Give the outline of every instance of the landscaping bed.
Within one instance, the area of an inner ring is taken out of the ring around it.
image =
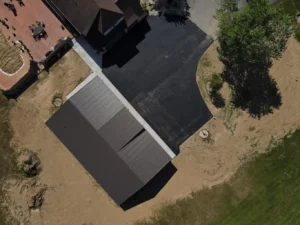
[[[21,67],[23,64],[23,62],[22,58],[20,54],[21,53],[20,46],[15,45],[13,46],[9,44],[6,38],[0,30],[0,68],[4,73],[9,74],[13,74],[17,72]]]

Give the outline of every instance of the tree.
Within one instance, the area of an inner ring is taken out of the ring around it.
[[[238,0],[224,0],[220,1],[220,6],[218,10],[217,9],[217,13],[227,12],[225,11],[233,12],[238,10]]]
[[[228,8],[236,9],[231,6],[218,11],[217,16],[219,23],[218,39],[220,43],[219,52],[220,60],[233,63],[240,67],[244,67],[248,65],[254,65],[265,61],[269,61],[273,58],[279,58],[282,52],[286,47],[287,40],[291,35],[293,31],[292,24],[290,17],[284,13],[282,8],[270,6],[267,0],[251,0],[247,6],[239,10],[228,10]]]
[[[232,89],[232,97],[231,101],[235,106],[248,111],[251,116],[260,118],[262,116],[267,114],[280,107],[281,103],[281,96],[276,81],[269,76],[269,70],[272,64],[272,59],[279,58],[286,47],[287,40],[291,35],[293,31],[291,19],[284,12],[282,8],[271,6],[268,4],[269,0],[248,0],[248,5],[238,10],[236,4],[236,0],[223,0],[223,4],[221,4],[221,8],[217,13],[217,18],[219,21],[219,27],[218,38],[220,45],[218,49],[220,59],[224,64],[224,69],[222,75],[223,80],[229,84]]]

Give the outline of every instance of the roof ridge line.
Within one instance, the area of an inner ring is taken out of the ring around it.
[[[112,12],[123,14],[124,14],[123,12],[116,3],[118,1],[112,0],[107,0],[109,1],[113,1],[113,3],[115,6],[119,11],[103,7],[104,6],[99,4],[99,0],[93,0],[94,3],[99,7],[99,11],[102,9]]]

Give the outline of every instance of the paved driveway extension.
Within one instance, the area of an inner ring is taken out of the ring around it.
[[[104,66],[103,72],[107,77],[134,107],[140,114],[160,136],[174,151],[178,150],[179,145],[209,120],[212,116],[203,100],[198,88],[196,81],[196,71],[198,62],[201,56],[211,43],[212,39],[207,39],[207,35],[194,24],[188,20],[185,25],[176,25],[166,22],[163,17],[149,17],[146,22],[137,26],[120,41],[111,52],[106,55],[103,60]],[[123,59],[127,56],[133,57],[127,62],[120,62],[119,59]],[[108,66],[109,63],[113,64],[114,60],[119,64]],[[135,41],[139,41],[138,46],[133,45]],[[137,48],[131,49],[131,46],[135,46]],[[145,36],[140,34],[147,32]]]
[[[217,23],[216,19],[214,19],[214,16],[218,7],[220,0],[187,0],[187,2],[190,8],[189,10],[190,14],[190,20],[192,21],[198,26],[205,32],[209,35],[216,39]]]

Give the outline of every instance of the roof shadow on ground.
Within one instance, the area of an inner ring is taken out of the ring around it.
[[[168,182],[176,172],[177,168],[170,162],[148,183],[131,197],[119,206],[125,211],[128,210],[151,199],[155,197],[160,191]]]
[[[116,43],[112,49],[107,52],[103,58],[103,68],[107,68],[111,66],[116,65],[120,68],[130,61],[133,57],[139,53],[139,50],[137,49],[137,45],[144,40],[146,35],[151,29],[146,19],[145,19],[137,25],[127,34],[120,40]],[[115,52],[119,52],[116,55]]]

